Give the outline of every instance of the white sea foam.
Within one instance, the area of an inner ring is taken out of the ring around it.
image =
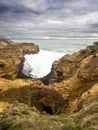
[[[52,66],[53,61],[57,60],[62,57],[62,56],[66,54],[70,54],[86,47],[87,46],[92,44],[95,40],[82,40],[84,39],[80,40],[81,39],[76,40],[72,39],[73,40],[67,39],[68,40],[63,39],[65,40],[34,40],[28,41],[27,39],[27,43],[28,42],[38,43],[39,47],[41,48],[41,50],[38,54],[30,55],[25,55],[25,60],[23,72],[25,75],[29,76],[29,75],[33,77],[40,78],[47,75],[50,71]],[[46,51],[47,50],[49,51]],[[60,53],[61,52],[63,53]]]
[[[35,54],[25,55],[25,60],[24,64],[23,73],[28,76],[29,76],[29,75],[33,77],[40,78],[46,76],[51,70],[52,65],[53,61],[57,60],[66,54],[64,53],[50,51],[40,50],[41,51],[37,54]]]

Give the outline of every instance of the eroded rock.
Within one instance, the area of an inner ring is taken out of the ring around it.
[[[26,54],[31,54],[38,53],[39,49],[39,47],[38,46],[33,44],[34,43],[22,43],[18,44],[13,42],[9,40],[0,40],[0,77],[3,78],[10,79],[14,79],[18,77],[18,76],[22,77],[20,75],[22,67],[20,70],[20,66],[23,61],[24,57],[22,57]]]
[[[40,112],[46,111],[44,112],[51,114],[59,114],[63,112],[65,107],[66,102],[64,100],[61,94],[57,91],[53,89],[49,89],[40,81],[36,79],[20,79],[10,80],[4,79],[0,79],[0,101],[6,102],[10,102],[8,103],[12,104],[16,101],[27,104],[27,105],[32,107],[32,106],[36,107]]]
[[[61,59],[58,61],[54,62],[52,69],[52,74],[50,80],[49,78],[49,83],[51,83],[47,86],[50,88],[56,89],[55,90],[60,92],[60,93],[66,101],[67,100],[69,105],[68,105],[69,107],[72,103],[74,101],[81,97],[81,95],[87,91],[89,91],[95,83],[98,83],[98,44],[95,44],[95,45],[87,47],[88,48],[79,51],[79,52],[71,54],[72,55],[66,55]],[[69,108],[65,110],[67,110],[70,108],[68,107]]]
[[[37,53],[39,50],[37,46],[30,44],[27,45],[26,43],[20,44],[16,44],[12,43],[8,48],[7,42],[6,47],[0,49],[2,53],[0,53],[1,57],[0,62],[0,77],[1,75],[0,84],[1,86],[0,91],[1,95],[0,99],[6,99],[3,97],[7,97],[6,100],[10,99],[14,100],[18,100],[20,102],[25,103],[31,106],[35,106],[41,111],[45,111],[50,113],[51,114],[56,114],[64,112],[68,112],[67,113],[79,111],[83,108],[84,100],[84,98],[82,101],[82,96],[87,92],[91,91],[94,84],[98,83],[98,44],[93,45],[86,48],[70,55],[66,55],[61,59],[58,61],[54,62],[51,73],[47,76],[40,80],[45,81],[45,85],[40,81],[37,79],[15,79],[18,78],[26,78],[24,77],[26,76],[22,75],[21,70],[23,66],[24,59],[20,60],[22,59],[24,54],[29,53]],[[2,90],[2,88],[7,88],[6,90]],[[31,47],[32,46],[35,48],[31,49]],[[88,98],[90,99],[88,95],[87,100]]]
[[[42,112],[42,111],[46,111],[44,112],[48,113],[52,115],[55,114],[59,114],[63,112],[64,112],[65,103],[67,105],[62,96],[59,92],[53,89],[43,88],[44,89],[40,89],[36,91],[31,90],[33,91],[30,92],[30,104],[28,105],[33,106],[34,106],[39,110]]]

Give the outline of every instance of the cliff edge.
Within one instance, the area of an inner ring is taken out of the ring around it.
[[[28,129],[28,130],[32,128],[40,130],[40,127],[42,130],[47,129],[53,129],[65,130],[63,129],[72,130],[97,130],[98,128],[98,42],[95,42],[94,45],[88,47],[72,54],[66,55],[59,60],[54,62],[50,74],[43,79],[45,80],[32,78],[28,79],[24,79],[23,75],[20,72],[21,67],[20,65],[24,62],[23,55],[29,53],[37,53],[39,50],[38,46],[30,43],[28,44],[24,43],[20,44],[7,40],[0,40],[0,51],[0,99],[1,107],[4,107],[4,109],[0,108],[2,114],[1,123],[3,129],[6,130],[11,128],[16,129],[14,128]],[[31,113],[32,115],[30,119]],[[37,107],[35,108],[32,107]]]
[[[14,79],[18,77],[20,74],[21,69],[20,67],[21,65],[24,61],[24,55],[27,54],[31,54],[38,53],[39,49],[38,45],[34,45],[33,43],[19,43],[19,44],[14,42],[7,39],[8,40],[1,39],[0,42],[0,78],[10,79]]]

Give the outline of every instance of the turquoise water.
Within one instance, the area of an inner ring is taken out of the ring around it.
[[[72,40],[66,39],[68,40],[15,40],[13,41],[20,42],[29,42],[33,43],[38,44],[40,48],[40,52],[36,54],[26,55],[25,56],[25,60],[23,69],[23,73],[28,76],[39,78],[46,76],[51,70],[52,65],[55,60],[58,60],[63,56],[67,54],[69,54],[80,50],[81,49],[82,49],[88,46],[94,44],[92,43],[98,40],[96,39],[83,40],[77,39],[79,40],[74,40],[70,39]]]
[[[18,40],[14,39],[14,41],[19,42],[32,42],[39,45],[40,49],[45,50],[52,51],[61,52],[68,53],[72,53],[79,50],[84,48],[88,46],[93,44],[93,42],[98,41],[98,39],[71,39],[57,40],[35,40],[31,39],[27,40],[28,39],[22,40],[23,39],[20,40],[16,39]]]

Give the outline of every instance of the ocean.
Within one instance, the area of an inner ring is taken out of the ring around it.
[[[70,39],[54,40],[47,40],[49,39],[42,40],[24,39],[26,40],[20,39],[22,40],[18,39],[13,39],[13,41],[21,43],[22,42],[29,42],[37,44],[39,46],[40,50],[38,54],[32,54],[28,55],[27,53],[24,57],[25,57],[24,67],[23,69],[23,73],[28,76],[30,76],[36,78],[41,78],[47,75],[51,70],[52,64],[55,60],[59,60],[62,57],[67,54],[72,54],[74,52],[79,51],[79,50],[84,48],[90,45],[93,45],[93,42],[98,41],[98,39]]]

